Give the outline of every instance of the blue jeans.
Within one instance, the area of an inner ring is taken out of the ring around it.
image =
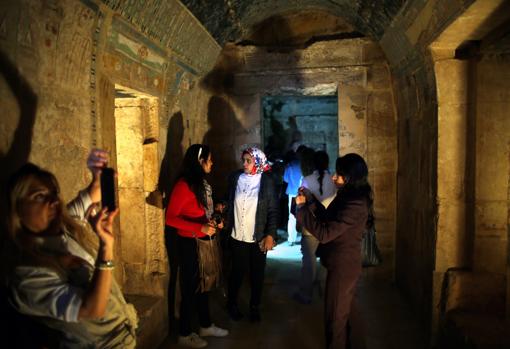
[[[304,233],[301,240],[302,264],[300,284],[299,292],[304,300],[311,301],[313,293],[313,286],[315,281],[317,277],[317,258],[315,253],[320,242],[313,236]]]
[[[296,219],[294,215],[290,212],[291,208],[292,198],[295,198],[295,195],[288,195],[288,208],[289,212],[287,229],[288,235],[288,242],[291,243],[295,243],[297,238]]]

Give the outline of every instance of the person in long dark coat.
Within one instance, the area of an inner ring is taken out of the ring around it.
[[[351,153],[336,159],[336,173],[332,178],[339,189],[335,197],[327,209],[317,200],[313,196],[309,190],[301,187],[296,203],[298,207],[297,214],[298,222],[304,226],[320,243],[317,253],[321,259],[321,263],[327,268],[325,303],[325,325],[326,343],[328,349],[345,349],[347,340],[347,324],[351,314],[351,310],[355,303],[356,285],[362,271],[361,248],[362,235],[365,230],[369,213],[372,208],[372,190],[367,180],[368,168],[363,158],[357,154]]]

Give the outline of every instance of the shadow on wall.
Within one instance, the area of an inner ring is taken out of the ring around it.
[[[158,190],[163,196],[163,205],[166,209],[169,200],[169,196],[179,173],[183,157],[182,143],[184,132],[184,125],[182,112],[178,111],[171,116],[168,124],[166,146],[165,152],[161,164],[158,182]]]
[[[167,131],[166,147],[164,155],[161,163],[158,181],[157,190],[150,195],[163,195],[162,200],[155,197],[154,201],[162,202],[163,209],[167,207],[173,187],[179,174],[183,159],[183,154],[182,143],[184,132],[183,112],[179,111],[172,115],[169,119]],[[165,232],[164,230],[165,243],[169,265],[168,303],[169,331],[172,332],[176,328],[177,320],[175,316],[175,301],[177,290],[178,262],[177,234],[176,229],[165,224]]]
[[[210,179],[213,189],[215,198],[223,198],[226,196],[227,180],[228,175],[235,170],[240,168],[240,160],[241,155],[236,142],[236,135],[242,135],[247,132],[238,120],[234,111],[231,105],[224,97],[216,96],[212,96],[209,101],[208,106],[208,119],[209,129],[204,136],[202,143],[210,146],[212,151],[214,165],[212,175]]]
[[[36,114],[38,98],[32,89],[29,85],[27,80],[21,75],[16,67],[4,53],[0,51],[0,72],[16,99],[20,111],[19,120],[10,148],[4,153],[0,153],[0,168],[2,168],[0,179],[3,185],[7,178],[22,165],[28,161],[31,150],[32,137]]]
[[[7,179],[22,165],[28,161],[31,150],[33,131],[36,115],[38,98],[26,79],[22,76],[15,65],[4,52],[0,51],[0,73],[16,100],[20,111],[18,123],[9,149],[4,152],[0,153],[0,175],[1,191],[0,207],[1,223],[0,228],[3,235],[6,231],[4,220],[7,216],[5,187]],[[7,301],[8,293],[4,283],[4,276],[6,271],[2,262],[0,292],[0,312],[3,322],[7,326],[2,326],[1,336],[6,347],[40,347],[43,335],[41,326],[31,319],[16,312]],[[7,248],[6,236],[0,235],[0,252]],[[27,331],[32,335],[26,336]]]
[[[16,171],[19,167],[28,161],[31,150],[32,139],[37,107],[38,98],[26,79],[20,73],[15,65],[7,56],[4,52],[0,51],[0,73],[7,84],[16,100],[20,111],[18,124],[14,133],[11,144],[8,150],[4,153],[0,151],[0,179],[1,187],[0,192],[1,196],[0,203],[1,226],[2,232],[6,232],[4,217],[7,217],[5,197],[5,188],[6,182],[10,175]],[[0,248],[3,248],[4,237],[0,237]]]

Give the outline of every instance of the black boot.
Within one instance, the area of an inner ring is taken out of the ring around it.
[[[238,321],[242,319],[243,318],[243,314],[242,314],[237,306],[237,304],[233,303],[228,303],[227,306],[227,310],[230,317],[233,321]]]
[[[253,322],[259,322],[261,321],[261,317],[260,312],[258,306],[251,306],[250,309],[250,321]]]

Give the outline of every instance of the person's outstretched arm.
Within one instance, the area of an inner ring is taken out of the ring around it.
[[[101,202],[101,196],[100,177],[102,169],[108,164],[108,154],[106,151],[99,149],[92,149],[87,158],[87,166],[91,172],[92,176],[91,183],[83,190],[79,192],[78,196],[67,204],[67,209],[71,216],[80,220],[85,219],[88,211],[92,204]]]
[[[106,307],[109,299],[112,282],[114,265],[112,264],[114,258],[113,249],[114,245],[113,220],[118,213],[118,209],[107,214],[106,207],[93,218],[94,222],[93,228],[100,240],[100,245],[96,262],[96,266],[89,289],[84,293],[81,306],[78,313],[78,319],[99,318],[105,316]]]

